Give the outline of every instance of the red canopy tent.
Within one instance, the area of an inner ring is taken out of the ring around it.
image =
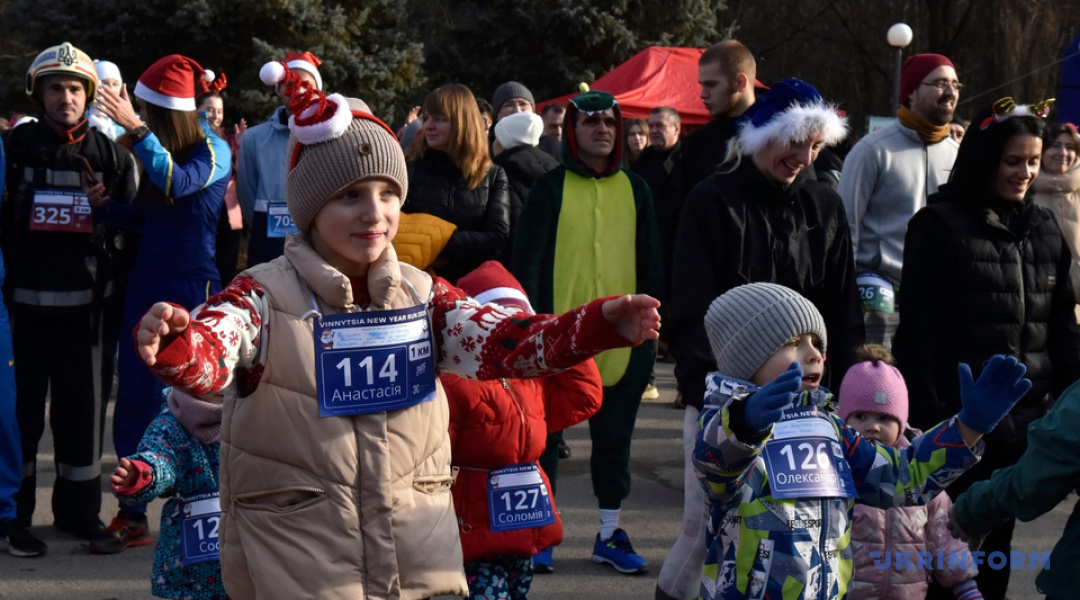
[[[617,98],[624,118],[647,118],[652,109],[661,106],[671,106],[677,110],[684,126],[694,128],[708,122],[710,118],[708,112],[699,96],[700,88],[698,81],[698,61],[704,49],[692,48],[651,46],[640,52],[591,84],[589,89],[609,92]],[[537,106],[537,113],[547,104],[554,102],[564,105],[579,93],[575,93],[541,102]]]

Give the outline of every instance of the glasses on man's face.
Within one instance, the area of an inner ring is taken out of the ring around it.
[[[919,84],[936,88],[940,91],[944,91],[950,87],[957,92],[959,92],[964,88],[964,84],[957,81],[951,81],[944,79],[939,79],[929,82],[922,82]]]

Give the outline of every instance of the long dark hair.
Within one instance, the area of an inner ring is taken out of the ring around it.
[[[147,102],[145,103],[147,120],[146,124],[159,140],[164,148],[171,154],[174,162],[178,164],[186,163],[194,149],[206,139],[195,111],[181,111],[164,108]],[[151,184],[149,199],[155,203],[173,204],[173,199],[167,196],[164,191]]]
[[[972,121],[961,143],[946,190],[953,198],[982,203],[995,195],[994,186],[1003,153],[1010,139],[1017,134],[1029,134],[1045,141],[1047,134],[1047,126],[1044,119],[1036,116],[1017,116],[998,121],[994,119],[991,109],[987,108],[979,113]]]

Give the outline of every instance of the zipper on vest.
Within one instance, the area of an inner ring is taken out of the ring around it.
[[[520,447],[520,452],[524,453],[525,449],[526,433],[526,418],[522,402],[517,394],[505,377],[500,380],[505,390],[507,391],[514,401],[519,413],[521,424],[521,431],[519,437]]]

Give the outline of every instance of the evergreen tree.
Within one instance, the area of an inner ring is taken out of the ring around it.
[[[705,47],[719,40],[716,30],[717,16],[724,8],[724,2],[717,0],[598,0],[587,2],[576,0],[531,1],[527,0],[447,1],[413,0],[410,20],[423,34],[428,75],[433,85],[454,81],[466,84],[483,97],[488,97],[499,84],[512,79],[525,83],[539,100],[573,91],[581,81],[591,82],[646,47],[652,45],[689,46]]]
[[[162,56],[177,53],[192,57],[205,68],[228,75],[229,86],[225,93],[227,121],[245,117],[251,122],[263,121],[279,101],[260,80],[257,72],[266,61],[282,59],[286,50],[310,50],[324,62],[320,68],[326,91],[363,98],[380,117],[393,119],[395,98],[423,84],[422,43],[411,38],[405,25],[404,0],[295,0],[276,2],[261,0],[231,0],[225,3],[206,0],[88,0],[42,4],[36,0],[11,0],[4,9],[3,20],[17,36],[20,47],[34,50],[22,65],[7,65],[20,79],[36,51],[68,40],[95,58],[109,59],[120,66],[130,90],[144,69]]]

